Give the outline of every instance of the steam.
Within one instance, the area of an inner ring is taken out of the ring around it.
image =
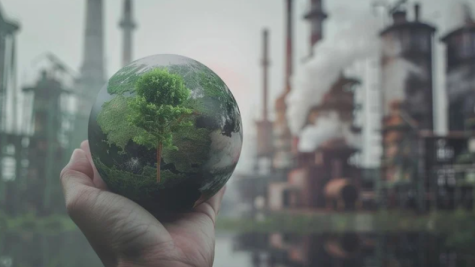
[[[309,125],[302,130],[300,137],[299,147],[298,148],[300,152],[313,152],[320,146],[326,142],[335,139],[344,139],[347,145],[357,148],[360,148],[361,141],[358,135],[353,134],[351,131],[351,123],[341,121],[337,113],[335,112],[329,112],[329,113],[319,116],[313,125]]]
[[[389,108],[392,101],[397,100],[402,100],[406,99],[405,94],[405,85],[407,78],[411,75],[418,75],[416,76],[426,75],[421,69],[412,63],[402,58],[398,57],[394,57],[389,61],[387,65],[382,72],[383,80],[382,86],[384,98],[384,102],[385,114]]]
[[[287,116],[291,130],[294,135],[298,135],[304,125],[307,113],[311,107],[320,103],[323,95],[329,90],[332,84],[336,81],[342,70],[351,65],[358,60],[367,58],[376,54],[379,52],[379,40],[377,32],[378,28],[378,20],[369,14],[361,14],[355,18],[349,16],[340,18],[335,18],[336,21],[342,22],[342,27],[334,36],[324,39],[314,48],[315,56],[302,67],[301,71],[296,74],[293,81],[293,88],[286,101],[288,106]]]
[[[460,27],[468,23],[474,22],[473,21],[473,17],[471,5],[467,1],[463,1],[459,0],[460,1],[455,1],[455,3],[451,3],[447,14],[446,25],[447,30],[450,31]]]

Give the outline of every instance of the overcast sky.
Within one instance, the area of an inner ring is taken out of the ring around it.
[[[283,88],[284,30],[284,0],[135,0],[134,15],[139,27],[134,34],[134,59],[154,54],[165,53],[179,54],[193,58],[207,65],[221,76],[233,92],[241,109],[246,133],[252,132],[252,119],[260,115],[261,87],[261,32],[263,27],[269,27],[271,44],[270,53],[272,66],[270,72],[271,105]],[[32,80],[37,74],[32,64],[35,58],[47,51],[51,51],[77,71],[82,64],[85,0],[0,0],[5,15],[20,22],[22,28],[18,36],[18,62],[19,84],[24,84]],[[121,66],[122,37],[118,25],[122,11],[122,0],[105,0],[105,34],[107,75],[111,77]],[[442,33],[452,26],[457,18],[450,18],[450,7],[460,0],[422,0],[422,18],[438,25]],[[369,10],[373,0],[326,0],[325,5],[330,16],[325,25],[325,34],[334,34],[338,29],[338,20],[334,18],[342,15],[338,12],[360,12]],[[307,24],[300,19],[307,5],[308,0],[295,0],[295,68],[298,72],[300,61],[308,52],[308,38],[309,32]],[[438,66],[442,72],[444,66]],[[473,4],[474,0],[468,0]]]

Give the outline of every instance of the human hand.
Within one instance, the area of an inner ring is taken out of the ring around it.
[[[88,142],[84,141],[81,145],[81,149],[77,149],[73,152],[70,162],[62,171],[60,176],[68,214],[84,234],[104,265],[125,267],[132,266],[176,267],[187,266],[206,267],[213,266],[215,239],[215,232],[214,227],[216,218],[225,189],[224,188],[213,197],[189,212],[167,217],[160,221],[153,215],[136,203],[124,197],[108,191],[106,185],[99,175],[92,161]]]

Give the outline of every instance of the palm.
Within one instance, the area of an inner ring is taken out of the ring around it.
[[[90,156],[88,142],[83,142],[81,148],[84,152],[74,152],[82,155],[76,155],[62,173],[62,180],[68,211],[71,217],[85,235],[88,240],[103,262],[105,266],[116,266],[120,263],[136,263],[142,266],[212,266],[214,255],[214,222],[224,190],[214,197],[196,208],[192,212],[163,217],[157,216],[161,221],[134,202],[126,198],[108,191],[104,183],[93,166]]]

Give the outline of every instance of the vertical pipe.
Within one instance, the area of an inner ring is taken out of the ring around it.
[[[15,36],[11,36],[11,48],[10,69],[10,73],[12,96],[12,131],[13,135],[18,133],[18,129],[17,112],[18,114],[17,105],[17,100],[18,92],[16,86],[16,47]]]
[[[132,17],[133,11],[132,0],[124,0],[123,20],[119,24],[123,31],[123,66],[125,66],[132,61],[132,54],[133,46],[132,33],[135,27],[133,20],[133,15]]]
[[[263,120],[264,122],[268,121],[268,75],[269,57],[268,53],[269,45],[268,41],[269,33],[268,29],[264,29],[263,32],[263,58],[262,62],[263,72]]]
[[[81,72],[82,78],[102,83],[105,75],[104,60],[104,30],[103,7],[103,0],[87,0],[86,11],[86,24],[84,44],[84,51],[83,64]],[[95,94],[94,90],[99,90],[96,88],[90,88]]]
[[[6,73],[5,75],[6,67],[6,37],[4,33],[0,31],[0,131],[4,131],[4,118],[6,101],[5,100],[6,90],[5,81]]]
[[[293,0],[286,0],[287,6],[287,19],[286,23],[287,28],[286,35],[286,61],[285,80],[286,92],[289,92],[291,89],[290,79],[293,73],[293,29],[292,25],[293,23],[292,18],[293,20],[292,12],[293,14],[292,5]]]
[[[420,19],[420,4],[418,3],[416,3],[414,7],[415,13],[415,21],[419,21]]]

